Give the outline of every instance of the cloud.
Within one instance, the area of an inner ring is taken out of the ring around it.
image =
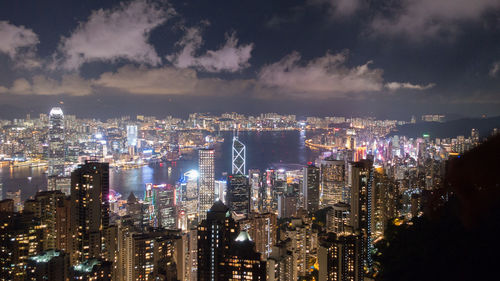
[[[235,33],[226,36],[226,41],[224,45],[217,50],[207,50],[204,55],[196,56],[196,53],[204,43],[201,34],[201,28],[197,27],[185,28],[185,36],[176,44],[182,47],[182,50],[175,54],[167,56],[167,60],[171,61],[174,66],[182,68],[193,67],[199,70],[209,72],[236,72],[248,67],[250,65],[248,61],[251,57],[251,52],[253,49],[253,43],[238,45],[238,40],[236,37]]]
[[[114,72],[108,72],[101,75],[93,84],[102,87],[109,88],[135,94],[184,94],[193,93],[198,82],[198,78],[195,70],[191,69],[176,69],[172,67],[165,67],[153,69],[147,69],[144,67],[136,67],[129,65],[121,68]]]
[[[430,83],[426,85],[422,85],[414,84],[407,82],[402,82],[404,83],[398,82],[389,82],[384,85],[387,89],[393,91],[401,89],[421,90],[426,90],[434,87],[435,85],[435,83]]]
[[[282,92],[287,92],[293,94],[311,94],[310,97],[319,96],[343,96],[348,93],[356,93],[363,92],[380,91],[383,86],[383,70],[370,68],[371,61],[359,66],[347,67],[345,63],[348,57],[348,52],[343,52],[336,54],[327,53],[325,56],[314,59],[304,65],[300,63],[301,57],[298,52],[294,52],[277,62],[263,67],[258,75],[259,82],[268,87],[273,87]]]
[[[62,94],[66,95],[79,96],[108,92],[125,93],[139,95],[180,95],[203,96],[233,96],[253,90],[256,83],[254,79],[241,79],[225,80],[217,78],[202,78],[198,77],[196,70],[188,68],[181,69],[169,66],[154,68],[149,68],[145,66],[126,65],[113,72],[105,72],[95,79],[84,79],[76,73],[64,75],[59,80],[40,75],[37,75],[30,79],[21,78],[14,81],[11,87],[0,86],[0,93],[6,93],[18,95],[57,95]]]
[[[371,30],[378,34],[393,36],[394,35],[406,35],[409,39],[417,40],[428,37],[447,36],[455,34],[459,28],[459,24],[465,21],[470,21],[479,20],[483,14],[491,9],[495,9],[500,7],[500,1],[496,0],[438,0],[403,0],[396,3],[395,2],[387,1],[385,10],[374,18],[371,24]]]
[[[36,75],[29,81],[24,78],[16,79],[10,88],[0,86],[0,92],[23,95],[57,95],[64,94],[76,96],[92,94],[92,87],[91,82],[84,79],[75,74],[70,74],[68,75],[63,75],[61,79],[57,80],[41,75]]]
[[[6,21],[0,21],[0,53],[3,53],[9,56],[12,60],[16,62],[16,66],[19,67],[31,69],[40,66],[40,62],[36,57],[36,47],[40,41],[37,34],[30,29],[26,28],[23,26],[15,26]]]
[[[500,68],[500,61],[497,61],[493,63],[489,72],[489,75],[492,77],[497,77],[498,72],[499,74]]]
[[[315,5],[327,5],[334,16],[349,16],[353,14],[359,10],[364,4],[363,0],[310,0],[309,3]]]
[[[255,84],[254,79],[244,80],[240,79],[226,80],[215,78],[202,78],[198,77],[196,70],[188,68],[178,68],[166,66],[159,68],[150,69],[128,65],[123,67],[112,73],[110,72],[102,74],[97,80],[93,81],[93,85],[118,91],[132,94],[155,95],[183,95],[206,96],[225,96],[229,95],[234,96],[250,90]]]
[[[119,59],[125,59],[132,62],[157,66],[161,64],[161,59],[154,48],[148,41],[150,32],[165,22],[174,13],[173,9],[166,9],[146,0],[137,0],[127,3],[123,3],[113,9],[107,10],[102,9],[92,12],[86,22],[81,22],[69,37],[63,37],[58,47],[58,52],[53,56],[56,58],[55,67],[61,67],[68,70],[73,70],[77,69],[86,62],[101,61],[114,62]]]

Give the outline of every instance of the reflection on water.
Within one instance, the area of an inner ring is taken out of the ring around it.
[[[288,131],[284,132],[239,132],[239,139],[247,146],[247,169],[257,169],[264,170],[272,166],[276,167],[281,164],[299,164],[303,165],[310,161],[314,161],[318,154],[318,151],[312,151],[303,144],[306,137],[306,131]],[[157,184],[166,183],[174,184],[179,178],[181,174],[191,169],[197,169],[196,150],[192,155],[188,155],[181,160],[169,165],[151,167],[147,166],[138,169],[122,170],[110,169],[110,182],[111,188],[117,190],[126,198],[130,192],[134,192],[137,196],[143,197],[144,185],[149,182]],[[46,176],[43,168],[36,168],[20,167],[16,168],[2,167],[0,171],[0,181],[3,185],[3,198],[5,198],[5,191],[21,188],[23,200],[33,196],[37,190],[44,190],[46,186]],[[216,145],[215,174],[217,179],[221,177],[223,172],[231,171],[231,154],[232,132],[223,132],[224,142]]]

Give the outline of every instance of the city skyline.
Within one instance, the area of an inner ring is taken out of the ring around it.
[[[41,5],[32,0],[22,3],[5,2],[0,4],[0,106],[1,118],[20,117],[20,112],[42,113],[62,100],[67,110],[80,115],[107,117],[117,116],[123,109],[136,115],[150,111],[154,115],[170,114],[179,116],[189,112],[223,112],[228,106],[239,112],[253,114],[270,111],[303,115],[326,115],[332,112],[342,115],[375,116],[379,118],[400,118],[431,113],[454,114],[464,116],[499,115],[499,98],[500,32],[495,14],[500,8],[499,2],[486,0],[457,5],[451,0],[441,0],[439,5],[427,0],[401,2],[399,6],[393,6],[389,0],[380,2],[332,0],[284,1],[271,5],[264,2],[234,3],[192,1],[185,3],[178,1],[131,0],[127,1],[104,1],[74,4],[55,1]]]
[[[134,0],[40,1],[0,1],[0,281],[237,281],[366,281],[487,280],[496,275],[500,208],[500,85],[500,0],[280,0],[272,1]]]

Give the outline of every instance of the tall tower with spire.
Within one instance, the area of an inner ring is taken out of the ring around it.
[[[238,139],[238,135],[237,133],[233,136],[232,151],[232,174],[235,175],[239,174],[241,175],[245,175],[246,167],[246,148],[244,144]]]
[[[64,117],[63,112],[60,107],[55,107],[51,109],[49,117],[49,127],[48,142],[49,146],[48,157],[48,176],[62,176],[64,173],[65,149],[64,146]]]

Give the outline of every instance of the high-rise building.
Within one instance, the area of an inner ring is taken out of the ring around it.
[[[12,199],[14,204],[14,211],[18,212],[22,211],[24,206],[21,200],[21,189],[20,189],[16,191],[6,191],[6,199]]]
[[[99,281],[111,281],[112,273],[112,262],[108,261],[104,261],[100,259],[89,259],[75,265],[70,268],[70,272],[71,280]]]
[[[149,223],[148,209],[148,205],[141,202],[137,199],[135,195],[131,192],[127,198],[126,211],[126,215],[129,216],[132,223],[136,228],[141,230],[147,227]]]
[[[39,219],[36,218],[33,213],[0,213],[0,280],[5,281],[9,280],[20,281],[25,280],[26,276],[26,268],[29,257],[37,255],[43,250],[44,229],[45,225],[41,225]]]
[[[363,267],[363,262],[361,258],[361,240],[359,236],[355,235],[347,235],[331,233],[328,233],[327,236],[320,239],[318,250],[318,259],[319,271],[318,276],[320,281],[341,281],[345,280],[354,281],[362,281],[364,276]]]
[[[298,272],[297,273],[296,261],[293,254],[294,253],[289,250],[290,246],[286,245],[291,243],[290,238],[286,241],[282,241],[278,244],[273,247],[272,253],[268,259],[266,263],[267,271],[267,281],[293,280],[297,280]]]
[[[249,176],[250,194],[251,200],[250,204],[251,206],[251,210],[255,212],[259,210],[260,194],[261,182],[261,178],[260,171],[257,169],[250,169],[249,172]]]
[[[193,228],[189,229],[185,234],[184,232],[186,247],[184,248],[185,252],[184,280],[189,281],[197,281],[198,261],[198,247],[197,228]]]
[[[127,136],[127,145],[129,153],[129,155],[134,155],[136,150],[138,137],[138,130],[137,125],[128,125],[126,126]]]
[[[49,125],[48,142],[49,146],[48,157],[48,176],[60,176],[64,175],[65,150],[64,141],[65,137],[64,124],[64,117],[63,112],[60,107],[55,107],[51,109],[49,116]]]
[[[52,190],[58,190],[62,191],[65,195],[70,195],[71,187],[71,178],[68,176],[48,176],[47,181],[47,188],[49,191]]]
[[[182,244],[181,237],[178,232],[159,229],[151,229],[146,232],[140,232],[130,231],[125,234],[125,243],[119,254],[120,265],[122,263],[124,273],[120,276],[120,280],[129,281],[177,280],[177,274],[182,274],[182,272],[178,272],[178,265],[184,265],[184,260],[177,260],[177,252],[183,250],[178,248]]]
[[[154,188],[155,196],[154,204],[155,206],[155,210],[158,227],[169,229],[177,229],[177,217],[176,190],[171,184],[166,184]]]
[[[371,233],[372,223],[372,194],[373,172],[373,162],[367,159],[352,163],[351,172],[352,183],[351,190],[351,214],[350,223],[355,234],[361,236],[362,242],[361,246],[362,254],[362,258],[366,271],[371,267],[372,263],[370,252],[372,241]]]
[[[246,173],[246,148],[244,144],[239,140],[237,136],[233,136],[232,151],[232,174],[238,174],[245,175]]]
[[[236,238],[238,229],[238,225],[232,217],[229,208],[219,201],[216,201],[208,212],[205,218],[198,227],[198,281],[204,281],[227,280],[222,277],[224,277],[223,272],[221,272],[220,264],[228,254],[231,245]]]
[[[346,183],[346,176],[345,160],[336,160],[332,158],[327,158],[320,161],[320,176],[321,198],[321,207],[333,206],[335,203],[343,201],[343,193]]]
[[[226,204],[226,199],[227,181],[225,180],[216,180],[215,183],[215,199],[216,201],[219,200]]]
[[[332,208],[327,212],[326,217],[326,221],[327,231],[329,232],[338,233],[336,234],[350,232],[353,230],[350,226],[350,205],[346,203],[341,202],[334,204]]]
[[[181,180],[181,208],[185,213],[186,221],[186,225],[189,226],[193,221],[197,219],[198,215],[198,207],[199,191],[198,184],[199,174],[197,170],[191,170],[183,174],[185,175]]]
[[[248,183],[248,177],[242,174],[232,174],[227,177],[226,203],[230,210],[235,212],[239,214],[243,214],[247,215],[250,210],[250,187]]]
[[[303,189],[304,203],[304,207],[307,211],[314,212],[319,209],[320,195],[320,169],[313,165],[309,165],[303,168],[304,173],[303,180]]]
[[[69,261],[69,256],[65,252],[53,250],[48,250],[50,251],[43,252],[38,255],[30,257],[27,262],[27,266],[26,270],[27,276],[26,280],[35,281],[41,280],[60,281],[65,281],[69,280],[69,270],[70,266]]]
[[[104,229],[109,226],[109,164],[96,162],[87,161],[72,172],[71,178],[71,228],[74,239],[72,239],[73,246],[72,248],[71,263],[83,262],[90,259],[100,259],[103,255],[106,248],[104,236]]]
[[[63,251],[67,253],[70,253],[72,237],[71,226],[71,217],[70,213],[71,209],[71,198],[67,197],[63,200],[58,200],[56,208],[56,220],[55,224],[56,230],[56,249]]]
[[[128,125],[126,126],[127,134],[127,145],[130,146],[136,146],[137,144],[138,134],[138,130],[137,125]]]
[[[276,181],[275,178],[275,174],[276,176],[275,170],[271,169],[264,171],[262,182],[262,186],[261,186],[259,194],[260,194],[259,207],[260,211],[264,212],[273,210],[272,209],[273,201],[272,191],[273,187],[274,186]]]
[[[269,257],[273,249],[273,247],[277,242],[277,215],[274,213],[250,213],[247,218],[239,221],[240,231],[247,231],[252,238],[255,244],[255,250],[261,254],[265,258]]]
[[[284,231],[280,231],[280,240],[285,241],[287,240],[291,241],[287,244],[287,249],[292,252],[294,259],[294,263],[297,270],[297,276],[302,277],[306,276],[308,274],[310,266],[314,266],[311,264],[312,258],[316,253],[317,249],[317,232],[313,231],[311,221],[305,221],[301,219],[291,219],[290,223],[286,224]]]
[[[198,151],[199,161],[199,182],[198,205],[198,213],[200,220],[206,218],[206,213],[214,203],[215,193],[214,165],[215,151],[214,149],[201,149]]]
[[[43,250],[56,249],[57,231],[56,223],[57,221],[57,209],[59,205],[65,200],[65,196],[62,192],[58,190],[52,191],[45,191],[37,192],[34,199],[26,201],[24,211],[33,213],[40,221],[44,225],[46,226],[44,230],[45,232],[45,237],[43,246]]]
[[[5,199],[0,201],[0,213],[7,212],[7,213],[12,212],[14,212],[14,200],[12,199]]]
[[[377,168],[374,172],[374,176],[372,194],[372,204],[371,227],[371,233],[374,240],[382,236],[390,220],[398,216],[397,209],[399,197],[398,185],[392,179],[387,176],[382,168]],[[416,206],[413,203],[412,208]]]
[[[245,280],[262,281],[266,280],[266,263],[260,259],[260,254],[254,250],[255,243],[251,239],[249,235],[246,231],[241,231],[235,240],[231,245],[228,252],[223,258],[219,265],[220,267],[221,278],[217,280]]]
[[[297,213],[297,196],[293,194],[279,194],[278,197],[278,217],[281,218],[286,218],[295,217]]]

